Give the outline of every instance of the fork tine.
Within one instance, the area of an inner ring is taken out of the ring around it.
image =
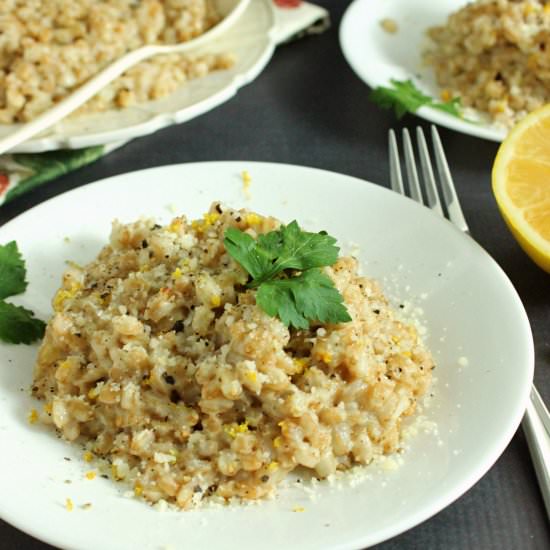
[[[422,204],[423,200],[420,189],[414,154],[410,135],[408,129],[404,128],[402,133],[404,149],[405,162],[410,198]]]
[[[431,129],[432,139],[436,163],[443,194],[443,198],[446,206],[450,221],[454,223],[462,232],[469,233],[469,229],[465,219],[457,196],[455,187],[450,172],[442,144],[436,127],[432,124]]]
[[[405,195],[401,171],[398,151],[395,133],[393,129],[390,129],[389,134],[389,148],[390,170],[390,183],[392,190],[402,195]]]
[[[427,206],[441,216],[445,217],[441,206],[435,181],[428,150],[427,144],[421,127],[417,127],[417,137],[419,153],[427,201]]]

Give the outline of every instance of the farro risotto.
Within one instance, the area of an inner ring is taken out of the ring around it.
[[[31,120],[64,98],[103,68],[126,53],[148,44],[173,44],[186,41],[202,34],[220,20],[212,0],[55,0],[0,0],[0,123],[7,124]],[[79,109],[76,113],[95,112],[160,98],[173,92],[187,80],[206,75],[209,71],[231,67],[234,61],[230,54],[218,54],[184,55],[173,54],[158,56],[137,64],[106,87]]]
[[[550,3],[536,0],[478,0],[468,4],[449,17],[445,25],[429,29],[428,34],[433,43],[426,55],[426,59],[434,68],[438,84],[443,88],[442,98],[446,100],[459,95],[463,105],[489,114],[493,121],[505,127],[510,127],[529,112],[550,101]]]
[[[66,440],[84,442],[89,453],[109,462],[112,478],[130,483],[135,494],[151,503],[165,501],[186,509],[198,505],[205,497],[257,499],[271,496],[288,473],[302,466],[320,479],[400,450],[402,425],[429,387],[434,364],[414,325],[401,320],[375,282],[358,274],[357,260],[343,256],[324,270],[340,292],[352,320],[341,324],[311,323],[308,329],[287,328],[278,318],[269,316],[256,304],[255,291],[245,288],[249,275],[224,249],[224,232],[234,227],[255,237],[280,227],[278,220],[214,203],[204,218],[190,222],[180,216],[164,227],[147,218],[126,225],[114,221],[109,244],[85,267],[72,264],[64,274],[62,286],[53,299],[54,314],[48,324],[35,369],[32,394],[46,402],[40,420],[54,426]]]

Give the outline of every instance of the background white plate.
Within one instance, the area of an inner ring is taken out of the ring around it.
[[[253,550],[258,549],[357,549],[386,539],[416,525],[456,499],[484,474],[504,449],[517,428],[527,400],[533,373],[533,345],[528,321],[518,296],[501,269],[475,242],[422,206],[380,187],[354,178],[310,168],[242,161],[175,165],[121,175],[65,193],[28,211],[0,229],[0,243],[16,239],[27,261],[29,289],[15,301],[33,309],[43,319],[50,315],[50,299],[59,284],[66,258],[81,263],[91,260],[106,241],[113,218],[129,221],[148,214],[167,222],[173,215],[170,206],[191,217],[199,217],[216,198],[234,207],[245,207],[289,221],[296,218],[308,229],[326,229],[344,245],[358,243],[365,272],[382,281],[390,295],[416,302],[423,308],[429,332],[428,343],[435,356],[437,382],[433,404],[426,416],[438,423],[438,434],[419,432],[400,469],[383,472],[371,467],[371,478],[353,487],[335,488],[321,482],[316,501],[297,488],[282,489],[277,499],[256,506],[159,513],[138,500],[123,498],[121,486],[105,479],[86,480],[83,473],[91,467],[82,461],[82,450],[57,439],[52,431],[26,422],[27,413],[36,403],[27,394],[37,347],[0,345],[0,517],[32,535],[59,546],[81,549],[122,550],[173,548]],[[251,197],[246,198],[240,173],[245,168],[252,174]],[[74,512],[65,511],[65,498],[74,500]],[[462,356],[469,358],[467,367],[459,365]],[[294,506],[304,506],[304,513],[292,512]],[[80,508],[86,501],[93,504],[90,510]]]
[[[114,110],[66,119],[44,133],[15,147],[12,152],[39,152],[56,149],[73,149],[125,140],[149,134],[164,127],[189,120],[212,109],[234,96],[240,88],[255,79],[271,58],[278,40],[286,38],[277,34],[275,11],[270,0],[250,0],[247,7],[230,28],[203,43],[198,39],[200,45],[192,51],[214,53],[233,52],[238,60],[231,69],[214,72],[203,78],[192,80],[172,94],[158,100],[141,103],[125,109]],[[18,125],[0,125],[0,139],[12,132]]]
[[[375,0],[355,0],[348,8],[342,20],[340,30],[340,43],[344,56],[356,74],[372,88],[389,85],[391,79],[402,80],[412,79],[419,88],[432,97],[439,99],[440,89],[437,85],[433,70],[422,62],[422,53],[427,46],[426,30],[431,26],[444,24],[450,14],[466,4],[467,0],[387,0],[383,2]],[[499,142],[506,137],[507,131],[501,127],[485,122],[474,124],[429,107],[421,107],[416,114],[425,119],[463,133]],[[380,23],[385,17],[395,20],[399,28],[397,34],[389,34],[381,28]]]

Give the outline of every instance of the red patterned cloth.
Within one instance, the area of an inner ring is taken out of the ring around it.
[[[302,2],[302,0],[274,0],[274,3],[278,6],[284,8],[295,8],[299,6]]]

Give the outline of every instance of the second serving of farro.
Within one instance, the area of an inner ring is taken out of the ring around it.
[[[428,34],[432,42],[424,57],[433,68],[438,82],[442,89],[442,98],[460,97],[462,104],[487,114],[492,121],[505,128],[509,128],[531,111],[550,101],[550,4],[539,0],[476,0],[451,14],[444,24],[429,29]]]
[[[429,388],[434,364],[414,325],[401,319],[376,282],[358,274],[357,260],[343,256],[324,270],[342,296],[351,320],[343,323],[312,322],[307,329],[288,328],[279,318],[268,315],[256,303],[256,290],[246,287],[249,276],[224,247],[224,233],[233,227],[254,238],[280,227],[280,221],[245,210],[232,210],[215,202],[203,218],[189,222],[183,215],[164,227],[147,218],[126,225],[114,221],[110,240],[94,261],[85,266],[71,264],[53,301],[54,314],[48,325],[35,368],[33,394],[46,402],[39,419],[54,426],[67,441],[84,441],[90,457],[98,456],[109,462],[111,478],[131,484],[134,494],[150,502],[168,502],[187,509],[210,497],[256,499],[273,495],[278,484],[295,469],[304,467],[320,479],[401,450],[403,423]]]

